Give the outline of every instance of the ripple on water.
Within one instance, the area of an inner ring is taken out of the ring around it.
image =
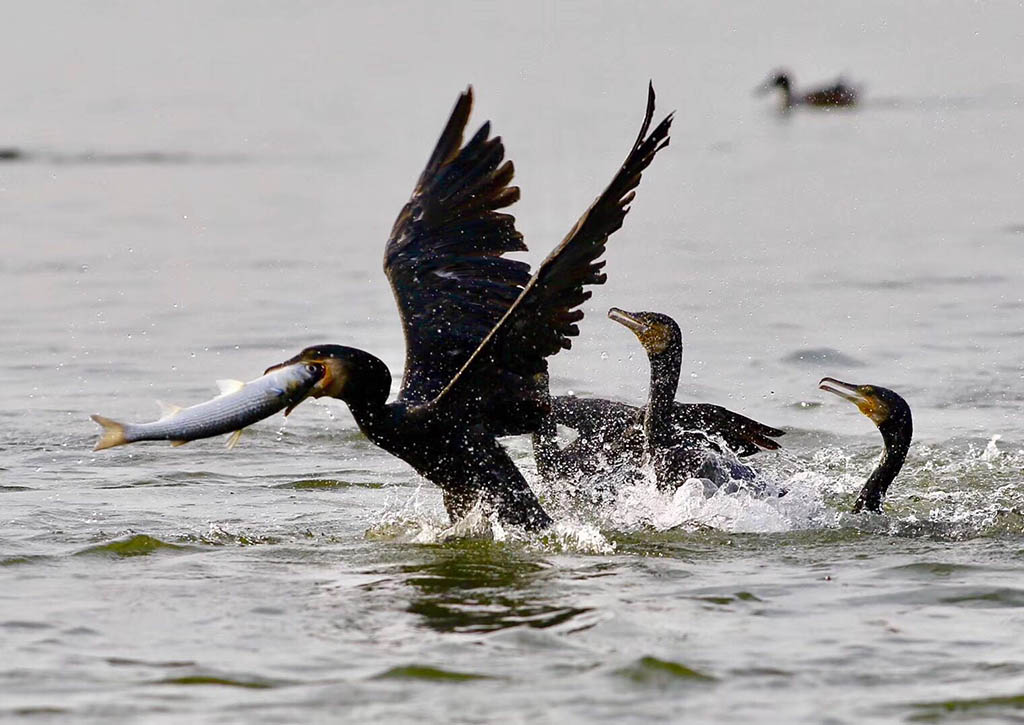
[[[910,564],[883,568],[877,571],[875,576],[879,578],[912,579],[932,580],[937,579],[947,579],[981,573],[1002,571],[1001,569],[977,565],[968,565],[946,562],[916,562]]]
[[[949,605],[957,607],[985,609],[990,608],[1017,608],[1024,607],[1024,589],[1006,587],[944,586],[932,584],[925,588],[913,589],[875,596],[863,597],[855,597],[847,600],[851,605],[858,606],[862,604],[889,603],[904,605],[926,606]]]
[[[45,555],[17,555],[4,558],[0,558],[0,567],[16,566],[41,563],[53,560],[53,557]]]
[[[412,680],[422,680],[441,683],[455,683],[478,680],[498,679],[493,676],[480,674],[446,670],[426,665],[413,664],[393,667],[373,677],[372,679],[385,680],[391,679]]]
[[[661,688],[673,686],[699,684],[708,684],[716,682],[717,678],[690,667],[684,664],[668,660],[664,660],[651,656],[644,656],[626,667],[616,670],[615,674],[638,684],[653,686]]]
[[[193,667],[197,664],[193,661],[188,660],[178,661],[149,661],[131,658],[121,657],[107,657],[106,662],[112,666],[121,667],[142,667],[165,668]]]
[[[303,490],[310,489],[316,490],[327,489],[361,488],[376,489],[384,489],[386,485],[377,481],[354,481],[330,479],[304,479],[275,485],[274,488]]]
[[[126,557],[145,556],[160,552],[174,551],[183,552],[200,550],[196,547],[170,543],[145,534],[137,534],[128,537],[88,547],[79,551],[74,555],[94,555],[116,557]]]
[[[10,621],[0,622],[0,628],[12,630],[43,630],[52,628],[53,625],[44,622],[21,620],[12,620]]]
[[[865,365],[862,361],[833,348],[825,347],[796,350],[784,356],[782,362],[792,364],[818,367],[824,365],[847,368],[852,367],[861,367]]]
[[[1019,722],[1019,712],[1024,710],[1024,695],[995,696],[976,698],[953,699],[933,702],[914,703],[910,705],[912,713],[909,719],[913,722],[940,722],[951,720],[960,722],[981,717],[991,718],[1001,715],[1012,717],[1014,722]]]
[[[151,684],[162,685],[193,686],[221,686],[251,689],[266,689],[293,684],[289,682],[253,678],[247,679],[215,675],[196,674],[177,677],[173,677],[152,681]]]

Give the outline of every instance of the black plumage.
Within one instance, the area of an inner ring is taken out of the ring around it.
[[[908,403],[897,393],[889,389],[872,385],[857,385],[843,382],[827,376],[820,381],[819,388],[854,403],[862,413],[874,422],[882,435],[884,448],[879,462],[864,484],[852,508],[853,513],[864,511],[880,513],[883,500],[891,484],[903,466],[913,435],[912,413]]]
[[[358,425],[371,441],[402,459],[443,489],[446,507],[454,519],[481,501],[505,522],[539,529],[551,521],[496,436],[535,431],[548,412],[549,399],[540,379],[546,371],[546,358],[570,346],[583,312],[577,307],[592,294],[583,287],[604,283],[601,257],[609,236],[621,227],[642,173],[668,141],[671,114],[650,132],[655,97],[651,86],[644,120],[636,142],[613,180],[531,277],[527,264],[502,256],[526,248],[511,216],[499,211],[519,199],[519,188],[509,185],[515,172],[498,137],[491,138],[488,122],[463,146],[462,139],[472,105],[472,89],[461,95],[409,200],[397,218],[385,250],[384,266],[401,314],[407,349],[403,385],[396,400],[388,404],[391,376],[383,362],[362,350],[334,345],[310,347],[291,359],[324,363],[326,374],[311,395],[336,397],[347,402]]]
[[[694,476],[716,477],[716,454],[723,453],[716,440],[721,440],[734,452],[742,456],[779,448],[779,443],[772,438],[783,436],[784,432],[713,404],[675,402],[683,354],[682,334],[674,320],[667,315],[651,312],[631,313],[612,307],[608,316],[633,331],[647,352],[650,364],[650,393],[647,403],[640,407],[603,399],[560,396],[552,398],[551,414],[534,438],[534,449],[540,472],[546,477],[577,477],[612,471],[634,470],[652,464],[660,486],[672,487]],[[578,437],[564,448],[557,446],[556,429],[558,425],[574,429]],[[746,475],[745,466],[720,472]]]
[[[782,94],[782,110],[787,111],[796,106],[804,106],[823,109],[836,108],[848,108],[856,105],[859,99],[860,89],[840,77],[832,84],[808,90],[799,91],[794,89],[790,72],[783,70],[778,70],[768,80],[756,89],[758,93],[765,93],[777,87]]]

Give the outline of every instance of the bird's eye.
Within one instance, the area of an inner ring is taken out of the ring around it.
[[[307,371],[312,374],[319,374],[323,372],[324,368],[322,364],[318,363],[310,363],[306,365]]]

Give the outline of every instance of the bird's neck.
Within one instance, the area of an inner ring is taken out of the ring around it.
[[[651,372],[651,384],[648,404],[645,414],[644,426],[647,442],[652,445],[657,445],[672,434],[671,414],[679,382],[681,363],[681,355],[674,349],[650,358]]]
[[[358,356],[342,398],[348,405],[358,425],[364,432],[382,425],[388,419],[387,400],[390,394],[391,382],[391,374],[384,362],[369,353],[358,351]]]
[[[860,493],[854,506],[854,513],[864,510],[877,513],[881,511],[881,505],[888,488],[903,466],[908,452],[911,439],[911,430],[909,424],[897,434],[890,435],[882,434],[885,446],[879,463],[869,476]]]
[[[777,85],[781,90],[783,94],[783,107],[788,108],[792,106],[794,101],[793,94],[790,82],[788,80]]]
[[[349,407],[360,428],[371,427],[380,423],[386,412],[386,401],[387,395],[373,398],[364,397],[346,400]]]

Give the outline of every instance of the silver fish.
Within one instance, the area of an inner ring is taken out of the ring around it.
[[[170,440],[175,447],[192,440],[234,432],[227,444],[229,448],[234,446],[243,428],[286,408],[285,416],[303,400],[324,374],[324,366],[318,363],[297,363],[286,367],[274,368],[259,378],[246,382],[234,380],[217,380],[221,395],[208,401],[186,408],[162,405],[165,414],[159,420],[147,423],[127,424],[96,415],[90,417],[103,428],[94,451],[134,442],[153,440]]]

